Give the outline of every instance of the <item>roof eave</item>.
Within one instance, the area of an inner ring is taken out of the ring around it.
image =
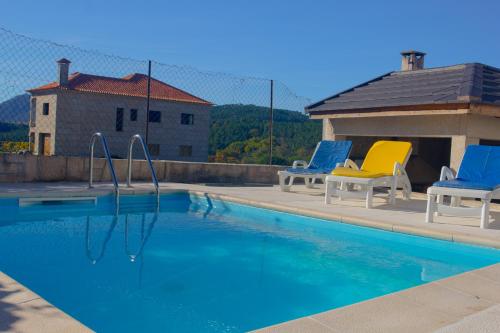
[[[31,94],[40,94],[44,93],[48,94],[50,93],[54,93],[59,90],[68,90],[70,89],[66,88],[60,86],[56,86],[58,87],[42,88],[36,88],[27,90],[25,91]]]
[[[460,110],[467,110],[471,108],[471,104],[468,102],[456,102],[452,103],[439,103],[429,104],[407,105],[384,107],[365,108],[359,109],[326,110],[311,110],[308,112],[311,117],[328,118],[325,116],[333,116],[336,118],[342,118],[344,114],[345,118],[351,118],[355,115],[361,116],[369,114],[373,116],[384,116],[388,113],[395,115],[400,115],[404,116],[409,115],[418,115],[419,112],[432,111],[447,111],[447,113],[453,113],[453,111],[457,111],[457,113],[464,113]]]

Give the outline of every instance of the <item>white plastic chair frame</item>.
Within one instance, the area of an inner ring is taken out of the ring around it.
[[[468,189],[445,187],[431,186],[427,191],[428,198],[427,199],[426,222],[431,224],[434,220],[434,216],[442,214],[465,217],[466,216],[480,216],[480,227],[485,229],[489,227],[489,214],[490,204],[492,199],[500,199],[500,187],[492,191],[473,189]],[[450,168],[443,166],[441,170],[440,181],[451,180],[455,179],[456,175]],[[481,200],[481,207],[467,207],[461,206],[462,198],[472,198]],[[443,196],[451,196],[451,201],[449,205],[444,204]]]
[[[402,189],[404,199],[409,200],[412,192],[411,184],[405,168],[411,154],[411,149],[403,164],[395,162],[392,175],[388,176],[373,178],[362,178],[330,175],[326,177],[325,204],[331,204],[331,196],[337,196],[340,201],[346,198],[365,198],[365,204],[366,208],[372,208],[373,204],[373,189],[376,187],[389,187],[388,201],[391,205],[395,203],[396,192],[398,188]],[[351,168],[355,170],[360,170],[354,161],[347,159],[343,167]],[[353,185],[360,185],[361,189],[355,190]]]
[[[302,174],[294,173],[285,170],[281,171],[278,171],[279,183],[281,191],[285,192],[289,192],[293,184],[295,179],[300,178],[304,179],[304,182],[307,188],[315,188],[316,180],[320,180],[325,184],[325,178],[330,174],[316,173],[306,173]],[[297,160],[293,162],[292,169],[305,169],[309,167],[311,162],[304,161],[305,160]],[[319,143],[315,149],[312,156],[315,157],[316,153],[319,148]],[[337,163],[336,167],[337,166],[341,166],[341,163]],[[314,159],[311,157],[311,161]]]

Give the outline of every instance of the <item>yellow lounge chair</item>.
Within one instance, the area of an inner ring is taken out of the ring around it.
[[[334,168],[331,175],[326,177],[325,204],[331,203],[331,196],[336,195],[341,200],[348,197],[366,197],[366,208],[371,208],[373,199],[373,187],[390,187],[388,199],[392,205],[395,201],[395,196],[397,188],[402,188],[404,198],[409,200],[411,193],[411,185],[405,169],[406,164],[411,154],[412,146],[410,142],[394,141],[377,141],[372,146],[368,152],[364,161],[360,169],[352,160],[347,159],[343,167]],[[354,189],[356,187],[360,189]]]

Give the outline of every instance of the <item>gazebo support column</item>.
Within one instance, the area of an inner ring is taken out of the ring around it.
[[[346,140],[346,135],[343,135],[335,134],[334,124],[333,123],[333,119],[325,119],[327,118],[323,119],[322,135],[322,139],[325,140],[334,140],[341,141]]]
[[[479,138],[471,137],[464,135],[458,135],[456,136],[452,136],[451,139],[450,165],[450,168],[454,170],[454,171],[458,171],[458,166],[459,168],[464,153],[467,146],[471,144],[479,144]]]

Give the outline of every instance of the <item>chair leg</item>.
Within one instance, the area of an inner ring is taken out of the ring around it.
[[[407,175],[404,175],[403,179],[402,177],[402,185],[403,197],[405,200],[409,200],[411,199],[412,189],[411,183]]]
[[[480,228],[487,229],[489,226],[489,214],[490,200],[484,199],[486,200],[482,200],[481,217]]]
[[[450,206],[453,207],[459,207],[460,205],[460,201],[461,203],[460,197],[456,196],[452,196],[451,199]]]
[[[434,214],[436,207],[436,196],[434,195],[428,194],[427,203],[426,218],[426,222],[428,223],[432,223],[433,221]]]
[[[281,174],[279,174],[279,184],[281,191],[286,191],[285,184],[285,177]]]
[[[437,205],[443,205],[444,197],[443,195],[437,195]],[[436,209],[435,211],[435,215],[439,216],[441,215]]]
[[[325,190],[326,192],[326,177],[321,177],[318,179],[322,181],[321,182],[319,185],[319,188]]]
[[[325,180],[325,204],[330,204],[331,202],[331,196],[333,195],[333,191],[336,186],[336,182],[332,181],[329,181],[329,182]]]
[[[312,184],[313,188],[316,188],[315,184],[316,186],[317,184],[320,185],[320,184],[317,183],[318,179],[319,178],[314,177],[312,180]]]
[[[367,185],[366,194],[366,208],[368,208],[368,209],[372,208],[373,196],[373,186],[371,185]]]
[[[314,186],[315,178],[304,178],[304,180],[306,188],[314,188]]]
[[[288,192],[289,191],[291,186],[293,182],[293,177],[290,177],[290,182],[291,183],[287,184],[286,183],[287,176],[285,175],[281,175],[280,173],[279,178],[279,183],[281,191],[286,192]]]
[[[391,186],[389,194],[389,203],[391,204],[395,204],[395,199],[397,187],[397,178],[395,177],[394,176],[391,182]]]
[[[339,186],[339,190],[340,190],[338,193],[338,200],[341,201],[343,200],[342,193],[343,195],[343,191],[347,191],[349,187],[350,183],[340,182]]]

